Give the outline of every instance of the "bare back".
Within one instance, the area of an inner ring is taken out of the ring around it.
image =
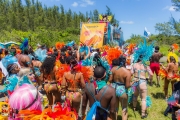
[[[64,85],[64,84],[68,86],[68,90],[72,90],[80,88],[84,88],[85,86],[84,78],[83,77],[82,73],[78,72],[79,73],[72,74],[71,72],[68,72],[64,73],[62,84]]]
[[[157,54],[155,51],[151,58],[151,63],[159,63],[160,58],[163,56],[161,53],[157,52]]]
[[[175,72],[176,71],[178,70],[178,65],[177,67],[176,64],[171,62],[172,63],[168,63],[167,69],[166,69],[168,73],[169,78],[170,77],[173,77]],[[176,70],[176,69],[177,69],[177,70]]]
[[[113,78],[112,79],[113,82],[117,82],[124,83],[127,89],[130,85],[131,75],[130,71],[123,67],[120,67],[118,70],[118,66],[114,67],[113,67],[111,71],[112,71]]]
[[[131,73],[134,74],[134,77],[139,78],[147,79],[146,78],[146,72],[150,73],[149,74],[149,75],[153,75],[153,74],[149,67],[148,66],[146,67],[141,63],[135,63],[132,68]],[[139,73],[139,71],[140,71],[140,72]]]

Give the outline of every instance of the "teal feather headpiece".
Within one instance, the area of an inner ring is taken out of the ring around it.
[[[133,54],[134,59],[134,63],[135,63],[139,60],[138,59],[142,60],[140,61],[145,65],[146,62],[149,61],[150,58],[153,54],[153,47],[154,43],[153,43],[149,45],[148,46],[145,37],[144,39],[144,43],[140,43],[138,46],[138,47],[134,52],[134,56]]]

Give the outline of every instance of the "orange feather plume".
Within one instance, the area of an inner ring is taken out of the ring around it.
[[[158,75],[159,73],[159,77],[160,76],[163,78],[167,77],[168,74],[167,73],[164,69],[160,69]]]
[[[56,105],[53,112],[52,109],[48,108],[43,110],[42,112],[40,111],[32,110],[34,111],[28,110],[20,110],[18,116],[20,117],[18,118],[23,118],[23,120],[41,120],[39,119],[44,120],[77,120],[77,113],[75,111],[71,111],[67,106],[64,108],[61,107],[61,105]]]
[[[83,75],[83,79],[84,77],[85,82],[90,82],[90,79],[93,75],[93,69],[92,71],[91,67],[85,66],[81,66],[83,65],[78,64],[75,68],[77,72],[81,72]]]
[[[111,65],[112,64],[112,60],[116,59],[120,57],[120,54],[121,56],[123,52],[117,48],[108,48],[110,49],[106,51],[107,53],[107,54],[106,58],[109,64]]]
[[[128,50],[128,54],[132,54],[134,50],[134,49],[136,46],[136,44],[131,43],[133,44],[129,44],[127,48]]]
[[[56,45],[56,49],[60,50],[61,48],[65,46],[65,44],[63,43],[57,42]]]
[[[174,44],[172,45],[175,50],[178,50],[179,49],[179,45],[178,44]]]
[[[70,66],[66,64],[60,64],[56,72],[56,77],[58,82],[61,83],[63,75],[65,74],[63,73],[70,71]]]

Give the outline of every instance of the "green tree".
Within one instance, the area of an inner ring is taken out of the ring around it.
[[[169,22],[164,22],[166,23],[156,23],[155,28],[155,30],[159,32],[159,34],[162,34],[168,36],[172,35],[174,33],[173,28],[170,24]]]
[[[96,23],[99,19],[99,13],[97,9],[96,8],[93,12],[94,21],[96,21]]]
[[[180,11],[180,0],[171,0],[173,4],[174,7],[175,5],[175,9],[178,11]]]

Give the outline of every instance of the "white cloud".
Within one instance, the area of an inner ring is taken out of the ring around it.
[[[134,24],[134,22],[132,21],[120,21],[121,24]]]
[[[84,2],[88,5],[93,5],[94,3],[94,1],[88,0],[81,0]]]
[[[175,11],[175,8],[177,7],[171,6],[167,6],[162,9],[164,10]]]
[[[169,9],[169,11],[175,11],[175,7],[174,6],[170,6]]]
[[[75,1],[72,5],[73,7],[77,7],[78,5],[77,1],[76,3]]]
[[[87,7],[89,5],[94,5],[95,2],[91,0],[81,0],[77,2],[74,2],[72,5],[72,6],[77,7],[79,5],[82,7]]]

